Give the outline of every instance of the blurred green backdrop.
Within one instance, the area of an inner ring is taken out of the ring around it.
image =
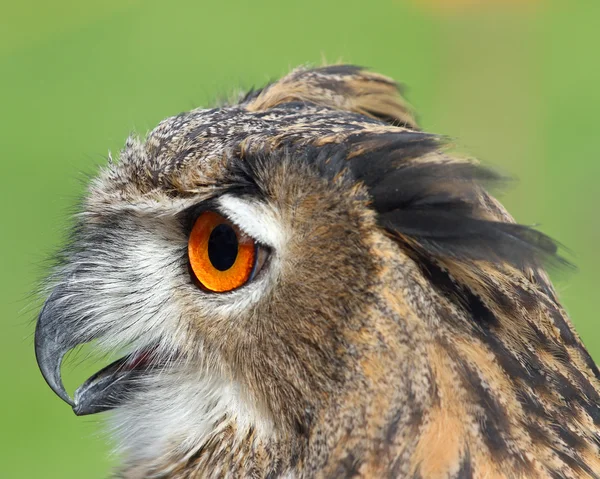
[[[599,174],[597,120],[600,109],[600,68],[598,64],[600,2],[518,2],[487,8],[449,8],[451,2],[392,0],[328,2],[232,1],[228,2],[112,0],[93,1],[59,0],[30,0],[19,3],[3,1],[0,9],[0,196],[2,218],[0,288],[0,362],[2,370],[0,445],[0,476],[8,478],[101,478],[110,475],[111,460],[100,417],[78,418],[47,387],[37,369],[32,348],[33,321],[40,303],[30,293],[44,274],[47,257],[60,245],[69,212],[82,192],[84,177],[104,161],[109,149],[117,152],[131,130],[145,133],[161,119],[226,95],[235,87],[257,86],[301,63],[343,60],[371,67],[409,85],[408,99],[418,109],[424,128],[456,137],[462,148],[521,180],[503,199],[520,222],[534,223],[572,249],[579,273],[555,278],[562,298],[586,344],[596,358],[600,360],[600,331],[594,305],[598,287],[600,263],[595,249],[600,240],[597,188]],[[93,365],[79,376],[81,380],[94,370]]]

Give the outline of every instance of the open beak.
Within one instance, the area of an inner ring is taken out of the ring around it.
[[[155,349],[150,349],[128,355],[112,363],[99,371],[83,383],[76,391],[73,400],[65,389],[61,375],[61,364],[66,353],[78,345],[88,342],[93,338],[77,337],[72,323],[66,320],[57,307],[57,290],[46,301],[38,318],[35,334],[35,352],[38,365],[43,376],[49,386],[58,396],[72,407],[76,415],[92,414],[112,409],[122,404],[133,391],[141,387],[141,378],[157,365],[152,361]]]

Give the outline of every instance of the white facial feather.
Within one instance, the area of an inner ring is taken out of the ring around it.
[[[124,406],[118,409],[112,419],[111,424],[118,440],[119,451],[135,462],[146,462],[172,454],[177,457],[185,458],[194,452],[212,435],[219,432],[218,426],[225,416],[236,422],[239,441],[243,439],[251,427],[255,429],[257,436],[266,438],[272,434],[273,425],[269,418],[258,412],[243,393],[239,385],[202,371],[189,370],[176,372],[165,372],[147,380],[147,390],[137,394]]]
[[[271,247],[281,254],[285,247],[286,241],[285,230],[276,214],[276,210],[263,202],[255,201],[250,201],[228,194],[224,194],[219,200],[219,204],[223,213],[233,222],[237,225],[249,235],[261,243]]]

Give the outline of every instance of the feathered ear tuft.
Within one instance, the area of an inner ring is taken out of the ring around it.
[[[538,266],[542,263],[569,265],[567,261],[558,255],[558,244],[546,235],[529,227],[510,222],[493,210],[497,207],[485,189],[506,182],[506,178],[489,169],[475,163],[454,159],[439,152],[442,138],[422,133],[400,131],[379,135],[363,135],[357,145],[370,145],[355,156],[350,154],[349,166],[354,179],[363,182],[368,189],[381,226],[411,247],[434,257],[454,258],[460,260],[478,260],[509,264],[517,267]],[[347,144],[353,144],[352,137],[348,137]]]
[[[412,109],[401,96],[398,84],[389,78],[379,74],[369,72],[360,67],[349,65],[334,65],[315,69],[297,69],[282,79],[262,89],[258,94],[254,92],[243,100],[242,104],[250,111],[262,111],[289,102],[304,102],[365,115],[396,126],[418,129]]]

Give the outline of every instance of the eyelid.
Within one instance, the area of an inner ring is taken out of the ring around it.
[[[261,244],[255,240],[255,264],[250,276],[249,282],[254,280],[260,273],[264,267],[271,253],[271,249],[267,246]]]
[[[247,236],[260,245],[268,249],[269,253],[273,249],[272,245],[267,243],[249,232],[240,224],[232,218],[227,209],[220,206],[221,197],[214,197],[191,206],[183,210],[178,213],[179,220],[185,235],[189,238],[194,225],[199,216],[206,211],[212,211],[222,216],[238,228],[240,232]]]
[[[218,207],[217,198],[212,198],[201,202],[188,207],[179,212],[177,216],[185,235],[189,238],[194,225],[199,216],[206,211],[213,211],[228,219],[229,219],[227,215],[220,211]]]

